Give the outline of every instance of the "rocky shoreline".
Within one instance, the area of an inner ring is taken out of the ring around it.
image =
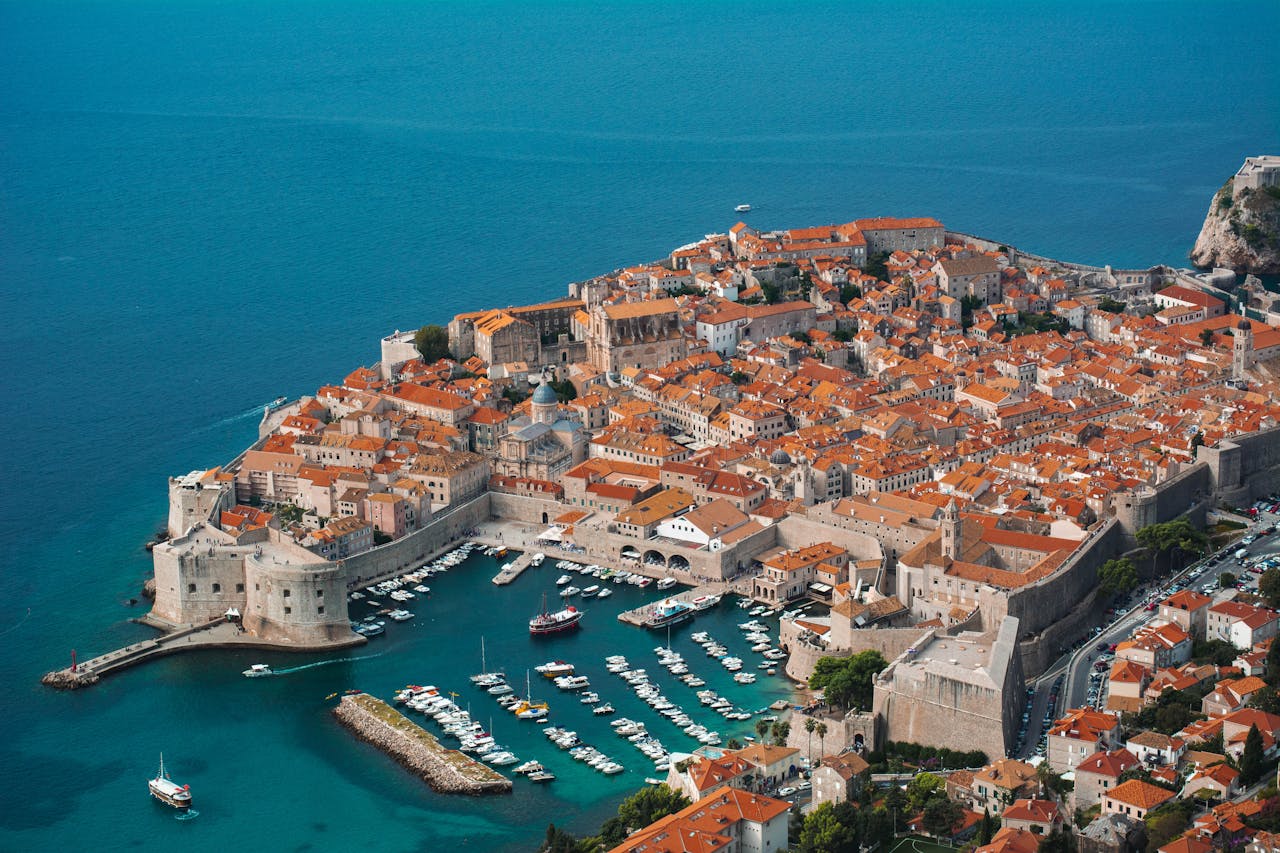
[[[341,723],[359,738],[391,756],[407,769],[424,780],[437,793],[456,793],[474,795],[512,792],[512,782],[495,771],[460,752],[444,748],[435,737],[380,700],[367,694],[352,694],[342,698],[333,713]]]

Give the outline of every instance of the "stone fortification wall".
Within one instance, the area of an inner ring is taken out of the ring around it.
[[[1222,499],[1234,504],[1245,504],[1256,498],[1280,490],[1280,427],[1222,441],[1216,448],[1200,447],[1198,453],[1209,469],[1212,482]]]
[[[490,492],[490,513],[492,517],[534,524],[547,524],[571,508],[557,500],[497,492]]]
[[[864,532],[843,528],[836,528],[807,517],[789,515],[776,524],[778,545],[789,549],[806,547],[818,543],[829,541],[849,552],[851,560],[883,559],[883,550],[875,537]]]
[[[453,543],[466,538],[466,532],[489,518],[491,493],[486,492],[466,503],[437,514],[422,528],[400,539],[346,559],[343,563],[347,584],[352,586],[376,577],[417,567],[433,555]]]
[[[215,618],[221,618],[228,608],[244,609],[246,605],[246,582],[244,558],[253,551],[250,547],[234,547],[231,538],[219,530],[202,524],[192,528],[188,535],[157,545],[152,553],[155,582],[155,599],[151,613],[160,621],[177,625],[203,623]]]
[[[248,632],[265,641],[296,644],[300,646],[334,643],[352,635],[348,619],[346,575],[341,564],[326,562],[290,562],[282,559],[279,549],[269,549],[260,556],[250,554],[245,558],[246,600],[242,623]]]
[[[874,649],[881,652],[886,660],[892,660],[899,656],[923,636],[924,630],[917,627],[891,628],[867,628],[851,632],[852,642],[848,649],[834,649],[800,639],[801,630],[791,622],[784,622],[780,633],[779,646],[790,653],[783,672],[792,680],[806,684],[819,658],[836,656],[843,657]]]
[[[800,750],[804,756],[837,754],[860,745],[869,750],[878,749],[883,744],[882,721],[872,713],[851,712],[842,716],[827,707],[807,710],[794,710],[789,717],[790,727],[786,746]],[[815,733],[811,735],[805,729],[806,720],[813,718],[816,723],[824,723],[827,728],[826,736],[821,738]]]
[[[884,551],[893,557],[912,549],[936,530],[936,523],[933,519],[917,524],[895,525],[853,518],[832,512],[833,503],[824,503],[808,508],[807,515],[810,520],[820,523],[828,527],[860,533],[876,540]]]
[[[1115,516],[1130,545],[1137,530],[1154,523],[1165,522],[1185,514],[1194,524],[1203,524],[1205,509],[1211,502],[1214,485],[1212,467],[1201,460],[1155,487],[1116,494],[1114,501]]]
[[[1041,580],[1011,591],[1006,596],[992,596],[982,603],[985,625],[992,628],[999,624],[1006,614],[1017,617],[1024,636],[1038,634],[1056,623],[1096,589],[1098,566],[1121,551],[1121,538],[1118,523],[1113,519],[1107,519],[1057,572]]]
[[[1090,628],[1105,622],[1105,601],[1094,588],[1069,611],[1038,634],[1023,639],[1019,645],[1019,653],[1026,678],[1036,678],[1060,655],[1060,649],[1073,643]]]

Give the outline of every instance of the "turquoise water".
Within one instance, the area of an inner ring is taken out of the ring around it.
[[[150,563],[140,544],[164,521],[164,477],[226,461],[253,439],[260,405],[280,394],[305,394],[374,359],[379,336],[476,307],[559,296],[566,282],[667,253],[671,247],[732,225],[734,204],[751,203],[756,227],[812,225],[870,215],[935,215],[955,229],[988,234],[1041,253],[1121,266],[1182,261],[1215,191],[1246,155],[1280,151],[1280,68],[1241,34],[1278,31],[1275,3],[982,3],[736,4],[130,0],[0,0],[0,365],[6,404],[0,412],[0,587],[5,603],[0,643],[0,849],[121,848],[159,842],[194,850],[222,849],[230,838],[275,850],[372,843],[392,851],[466,841],[473,849],[529,849],[550,818],[590,831],[632,778],[592,776],[508,801],[441,801],[331,725],[320,697],[357,679],[376,690],[431,677],[441,659],[464,675],[478,663],[474,626],[498,612],[485,577],[449,600],[448,621],[392,627],[382,657],[253,683],[237,674],[250,660],[227,654],[158,662],[74,695],[43,690],[40,672],[150,634],[127,620]],[[198,787],[202,816],[184,824],[153,808],[140,787],[160,750]],[[574,643],[616,642],[595,619]]]

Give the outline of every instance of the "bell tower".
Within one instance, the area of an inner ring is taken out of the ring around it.
[[[954,497],[947,505],[944,510],[941,522],[941,529],[942,535],[941,544],[943,556],[957,560],[961,551],[962,534],[961,521]]]
[[[1246,317],[1242,316],[1234,329],[1233,346],[1232,377],[1234,381],[1242,383],[1245,379],[1245,372],[1254,365],[1254,347],[1251,323]]]

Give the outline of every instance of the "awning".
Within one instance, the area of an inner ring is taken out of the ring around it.
[[[237,608],[229,608],[224,615],[226,619],[230,620],[239,619],[241,615]]]
[[[563,537],[560,529],[556,527],[550,527],[538,536],[538,540],[562,541]]]

